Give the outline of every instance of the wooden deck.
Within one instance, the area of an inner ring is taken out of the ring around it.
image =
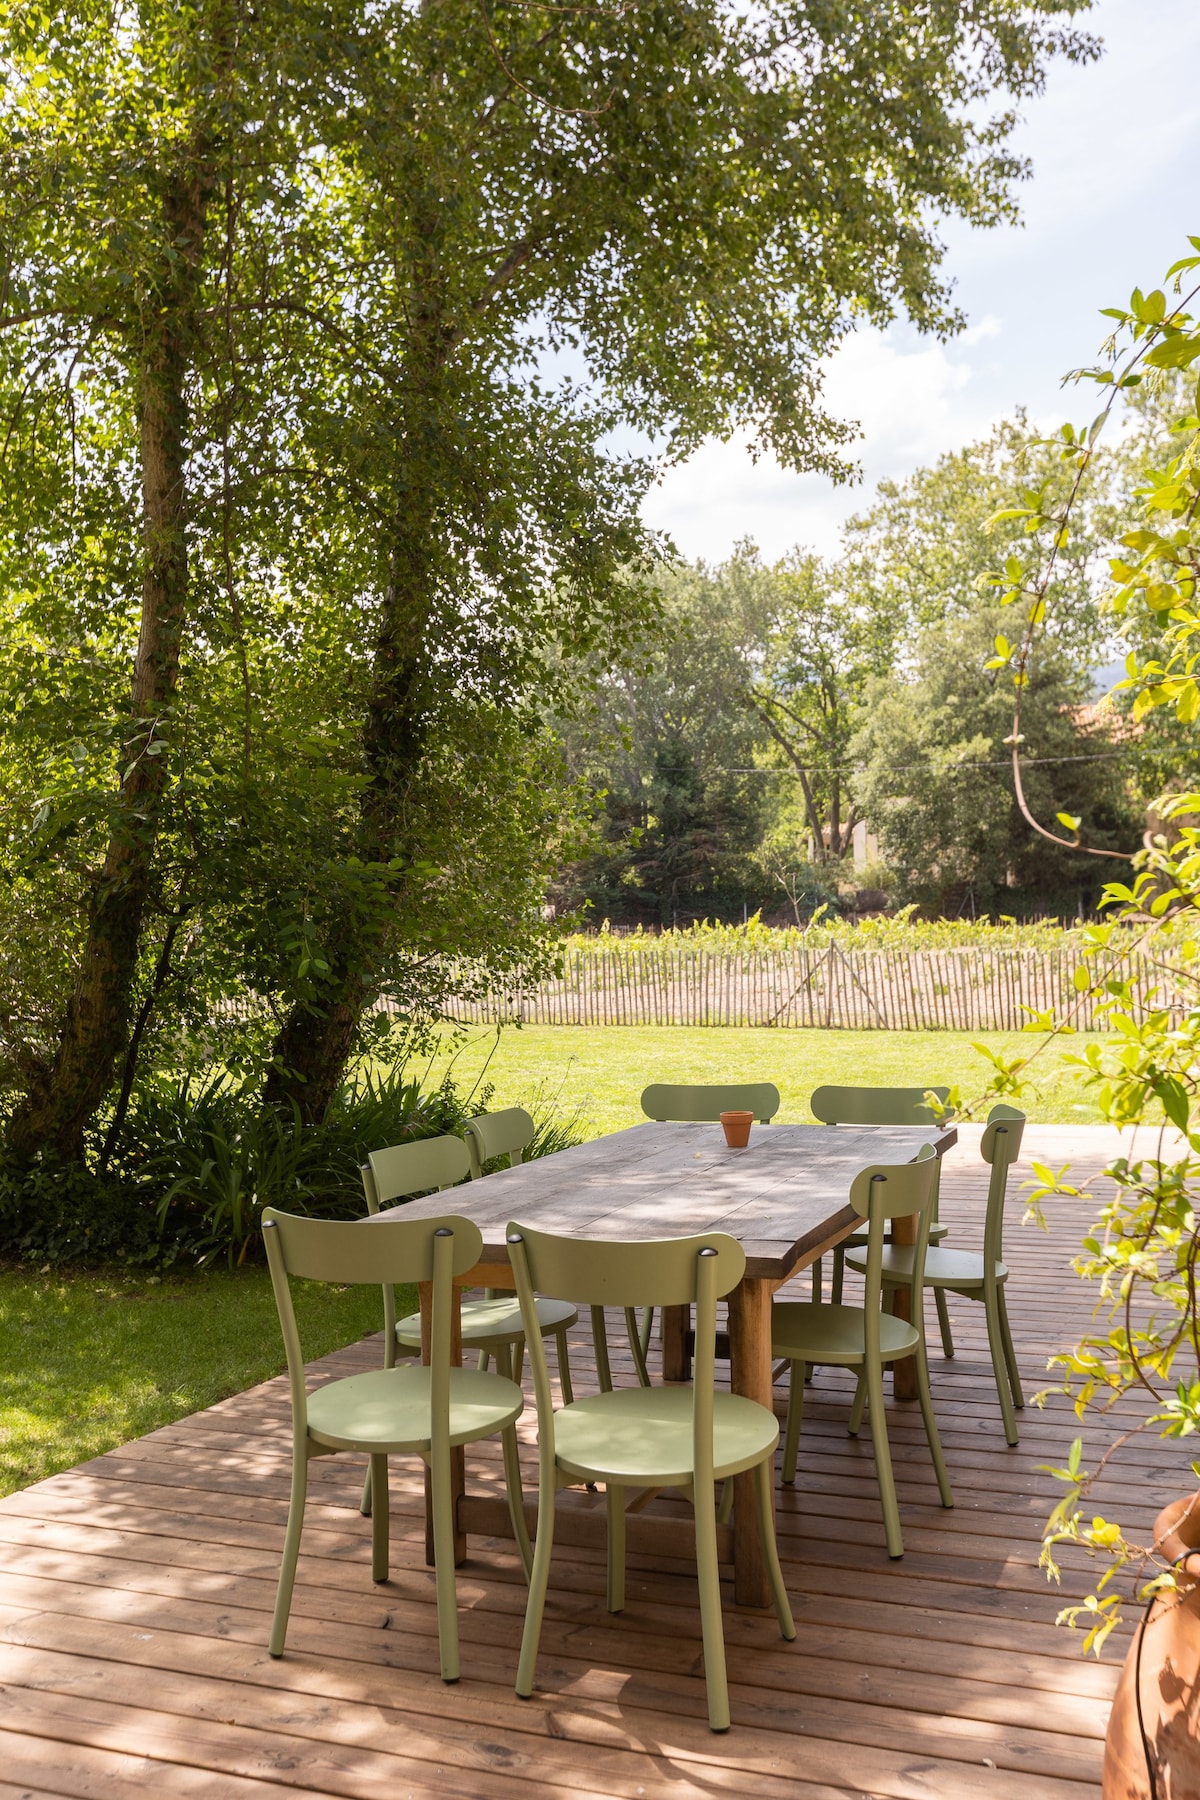
[[[951,1304],[959,1352],[952,1364],[932,1352],[934,1395],[958,1506],[940,1509],[915,1405],[893,1404],[889,1418],[907,1552],[893,1565],[884,1550],[869,1438],[846,1437],[849,1378],[823,1369],[809,1395],[796,1490],[780,1490],[779,1539],[800,1635],[784,1645],[770,1615],[725,1610],[734,1730],[716,1738],[706,1728],[698,1611],[688,1565],[650,1568],[632,1557],[625,1615],[606,1615],[602,1558],[565,1545],[557,1549],[535,1699],[523,1704],[512,1692],[525,1589],[511,1544],[475,1539],[459,1577],[464,1679],[448,1689],[438,1678],[432,1575],[425,1567],[419,1469],[393,1464],[393,1577],[385,1588],[370,1583],[369,1527],[356,1511],[362,1464],[349,1456],[315,1462],[287,1657],[273,1663],[265,1649],[287,1501],[289,1454],[286,1386],[275,1380],[0,1502],[0,1800],[52,1795],[104,1800],[263,1800],[281,1792],[368,1800],[622,1796],[884,1797],[888,1800],[1077,1800],[1098,1795],[1102,1737],[1122,1643],[1098,1666],[1053,1622],[1058,1606],[1088,1590],[1088,1565],[1079,1559],[1058,1592],[1037,1571],[1039,1530],[1053,1486],[1037,1465],[1060,1460],[1076,1426],[1063,1401],[1023,1413],[1021,1447],[1005,1447],[978,1307]],[[1086,1325],[1090,1297],[1068,1270],[1089,1207],[1063,1205],[1050,1237],[1015,1223],[1009,1235],[1013,1329],[1030,1392],[1049,1353]],[[1187,1451],[1151,1437],[1124,1450],[1097,1503],[1128,1526],[1144,1527],[1162,1502],[1190,1486]],[[972,1139],[947,1161],[943,1210],[959,1246],[980,1240],[984,1182]],[[499,1452],[489,1444],[468,1453],[469,1488],[500,1491]],[[329,1376],[378,1364],[379,1340],[358,1344],[318,1365]],[[587,1385],[587,1337],[581,1330],[574,1356],[577,1387]]]

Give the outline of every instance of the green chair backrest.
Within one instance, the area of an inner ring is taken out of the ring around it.
[[[723,1233],[631,1242],[567,1238],[509,1222],[506,1232],[534,1379],[542,1478],[550,1476],[554,1455],[554,1407],[542,1335],[538,1325],[535,1297],[538,1293],[599,1308],[694,1304],[695,1334],[693,1389],[693,1439],[694,1473],[697,1496],[709,1490],[712,1480],[715,1371],[716,1302],[740,1283],[746,1267],[745,1253],[735,1239]]]
[[[990,1110],[981,1142],[981,1157],[991,1166],[984,1232],[984,1252],[985,1266],[990,1267],[1003,1260],[1003,1224],[1009,1170],[1020,1154],[1026,1115],[1018,1109],[1005,1104],[998,1104]]]
[[[751,1111],[759,1122],[769,1122],[780,1107],[779,1089],[772,1083],[756,1082],[736,1084],[651,1084],[642,1091],[641,1104],[644,1114],[657,1121],[696,1122],[716,1122],[723,1111]]]
[[[880,1356],[880,1319],[882,1300],[882,1262],[887,1223],[891,1218],[919,1215],[913,1258],[911,1319],[919,1324],[923,1321],[923,1283],[929,1228],[933,1217],[940,1160],[932,1145],[924,1145],[913,1162],[896,1165],[876,1164],[860,1172],[851,1183],[850,1201],[857,1213],[868,1222],[864,1301],[865,1317],[865,1347],[868,1355]]]
[[[868,1087],[820,1086],[811,1095],[810,1107],[815,1117],[824,1124],[885,1125],[923,1125],[935,1122],[938,1116],[927,1102],[926,1095],[931,1091],[944,1103],[950,1091],[948,1087]]]
[[[454,1186],[470,1174],[470,1159],[466,1144],[456,1136],[440,1135],[372,1152],[361,1169],[368,1207],[371,1213],[392,1201]]]
[[[537,1129],[529,1112],[520,1107],[513,1107],[493,1113],[480,1115],[463,1125],[463,1138],[469,1154],[471,1177],[476,1180],[482,1176],[484,1164],[497,1157],[508,1155],[510,1167],[521,1164],[523,1152],[533,1140]]]
[[[262,1215],[264,1240],[285,1347],[296,1437],[302,1441],[308,1429],[304,1364],[288,1276],[347,1285],[370,1285],[383,1282],[388,1293],[395,1282],[432,1282],[432,1405],[435,1427],[440,1416],[448,1438],[448,1412],[453,1280],[479,1263],[483,1241],[478,1226],[454,1214],[440,1219],[337,1221],[304,1218],[267,1208]]]

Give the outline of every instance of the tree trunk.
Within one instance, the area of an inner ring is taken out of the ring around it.
[[[404,799],[424,755],[430,720],[429,632],[434,591],[434,535],[438,529],[442,384],[451,337],[442,324],[432,218],[423,239],[427,252],[414,277],[412,328],[404,385],[410,397],[396,449],[399,477],[385,586],[372,669],[372,685],[363,727],[363,760],[370,780],[363,796],[358,853],[368,862],[382,862],[414,852],[403,836]],[[332,924],[323,949],[331,971],[314,1000],[294,1003],[274,1042],[264,1097],[268,1104],[295,1104],[304,1123],[317,1123],[337,1091],[354,1048],[359,1020],[378,995],[379,939],[345,918]]]
[[[167,783],[170,731],[188,589],[185,506],[187,405],[185,391],[194,334],[195,310],[208,204],[214,183],[211,143],[194,143],[189,169],[166,193],[163,204],[164,239],[176,254],[156,271],[158,303],[143,328],[138,365],[144,561],[141,617],[122,774],[104,862],[93,882],[86,940],[55,1055],[38,1072],[10,1121],[7,1141],[21,1155],[51,1148],[67,1158],[81,1157],[85,1127],[107,1093],[128,1040],[137,960],[163,794]]]

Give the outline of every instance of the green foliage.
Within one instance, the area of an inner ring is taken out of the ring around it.
[[[1161,829],[1133,859],[1133,875],[1108,882],[1104,898],[1116,921],[1086,931],[1076,988],[1094,996],[1110,1034],[1075,1058],[1080,1076],[1114,1124],[1141,1127],[1147,1135],[1105,1171],[1116,1186],[1085,1240],[1076,1268],[1097,1287],[1099,1326],[1057,1362],[1080,1418],[1126,1394],[1140,1401],[1141,1429],[1156,1427],[1164,1437],[1186,1439],[1200,1426],[1200,1321],[1195,1277],[1200,1244],[1200,830],[1200,793],[1183,790],[1158,801]],[[1195,652],[1200,645],[1197,576],[1200,571],[1200,415],[1190,401],[1164,443],[1151,444],[1111,566],[1113,614],[1136,625],[1122,684],[1134,725],[1169,707],[1179,727],[1194,734],[1200,708]],[[1076,506],[1097,460],[1102,431],[1121,397],[1144,384],[1172,382],[1200,356],[1200,324],[1190,310],[1200,292],[1200,238],[1191,239],[1194,251],[1169,270],[1164,287],[1146,295],[1136,289],[1127,307],[1107,309],[1117,324],[1104,363],[1078,374],[1106,395],[1101,411],[1086,427],[1064,425],[1054,444],[1071,481],[1064,501],[1059,488],[1027,493],[1007,511],[1040,549],[1039,565],[996,570],[992,581],[1021,624],[1021,640],[1002,658],[1013,674],[1017,734],[1022,729],[1028,678],[1042,628],[1062,599],[1057,570],[1073,535]],[[1120,1614],[1118,1595],[1099,1596],[1111,1578],[1132,1565],[1147,1596],[1173,1584],[1173,1572],[1114,1521],[1085,1515],[1084,1502],[1116,1443],[1093,1470],[1083,1470],[1078,1441],[1064,1467],[1053,1471],[1065,1489],[1046,1526],[1043,1563],[1055,1578],[1059,1545],[1078,1544],[1108,1564],[1093,1595],[1061,1616],[1069,1623],[1089,1622],[1087,1645],[1098,1650]],[[1107,957],[1116,932],[1137,942],[1161,979],[1161,988],[1110,977]],[[1036,1212],[1061,1194],[1077,1195],[1065,1172],[1040,1167],[1031,1202]],[[1060,812],[1057,831],[1032,816],[1040,835],[1060,845],[1075,819]]]
[[[1011,768],[1012,690],[985,667],[1003,617],[991,609],[924,631],[915,644],[913,673],[908,680],[877,679],[868,690],[854,752],[861,766],[855,790],[885,858],[898,872],[900,897],[942,912],[964,908],[1089,912],[1098,900],[1102,871],[1070,845],[1048,849],[1033,837],[1013,797]],[[1065,802],[1083,819],[1086,843],[1108,847],[1135,839],[1140,821],[1126,794],[1121,747],[1086,704],[1087,680],[1053,639],[1043,639],[1029,668],[1021,705],[1026,794],[1042,811]]]
[[[142,1264],[159,1268],[224,1260],[234,1266],[261,1255],[260,1216],[266,1206],[323,1217],[359,1217],[364,1207],[359,1167],[372,1149],[443,1133],[460,1133],[463,1120],[489,1104],[487,1085],[466,1100],[448,1074],[432,1089],[419,1077],[387,1066],[362,1068],[345,1084],[318,1125],[304,1126],[294,1110],[263,1106],[257,1074],[237,1082],[224,1069],[149,1079],[137,1090],[107,1165],[63,1163],[45,1153],[25,1163],[7,1155],[0,1163],[0,1254],[33,1264]],[[576,1140],[572,1119],[538,1115],[538,1133],[528,1155],[548,1154]]]
[[[771,797],[756,767],[765,734],[748,700],[740,582],[747,558],[713,572],[679,565],[661,570],[656,579],[665,604],[661,636],[653,653],[599,678],[583,718],[562,725],[570,768],[597,794],[600,808],[598,840],[590,855],[564,871],[553,891],[556,904],[570,912],[584,905],[596,919],[670,926],[700,916],[739,916],[747,905],[757,907],[769,889],[753,857],[765,827]]]
[[[895,913],[854,921],[819,908],[808,922],[794,926],[767,926],[757,914],[743,924],[705,921],[670,931],[644,930],[612,931],[602,926],[598,933],[574,933],[563,938],[566,948],[583,948],[601,941],[612,956],[630,959],[670,955],[677,946],[730,953],[785,950],[804,944],[821,946],[832,940],[846,946],[894,946],[915,951],[978,947],[1081,949],[1087,941],[1084,929],[1065,925],[1051,918],[1026,923],[1002,915],[999,920],[958,918],[917,918],[912,904]]]
[[[1071,482],[1054,447],[1045,444],[1020,410],[1011,418],[996,423],[989,435],[918,470],[902,482],[881,481],[875,503],[844,528],[846,581],[876,609],[889,611],[905,631],[958,630],[977,615],[999,552],[1020,557],[1028,543],[1021,519],[997,520],[1016,489],[1042,488],[1064,499]],[[1117,452],[1098,473],[1060,572],[1063,602],[1046,624],[1064,662],[1082,671],[1103,660],[1111,628],[1100,607],[1094,574],[1094,559],[1109,539],[1127,474],[1127,461]]]
[[[63,1027],[92,1016],[67,1002],[110,967],[89,939],[101,871],[119,854],[137,861],[137,881],[102,888],[125,959],[104,995],[102,1042],[79,1044],[75,1070],[116,1064],[202,1023],[217,999],[253,991],[290,1021],[363,1013],[381,989],[421,1012],[443,1007],[440,953],[502,972],[546,954],[536,915],[549,860],[571,860],[574,802],[536,723],[579,659],[624,656],[653,616],[638,505],[656,465],[611,451],[612,427],[633,424],[676,459],[708,435],[743,427],[792,466],[843,472],[847,430],[821,406],[819,365],[856,318],[953,327],[936,219],[952,213],[982,226],[1012,214],[1014,101],[1039,89],[1053,57],[1088,60],[1096,46],[1061,20],[1063,0],[983,0],[936,9],[780,0],[746,12],[689,0],[652,8],[408,6],[265,0],[247,13],[219,0],[184,9],[152,0],[120,22],[94,0],[0,11],[7,84],[0,108],[0,624],[12,649],[0,713],[0,929],[17,953],[0,976],[0,1082],[37,1098],[61,1086]],[[162,533],[143,522],[138,490],[172,497],[165,687],[149,718],[130,718],[129,680]],[[167,478],[145,433],[147,397],[167,398]],[[694,793],[678,800],[682,834],[702,831]],[[153,765],[146,806],[125,790]]]

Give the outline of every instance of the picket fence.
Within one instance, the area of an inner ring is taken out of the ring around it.
[[[556,1025],[647,1025],[804,1027],[872,1029],[1018,1030],[1049,1009],[1084,1031],[1100,1025],[1094,999],[1076,991],[1073,978],[1080,954],[1073,945],[1034,948],[975,945],[934,949],[879,945],[860,947],[831,939],[808,946],[758,950],[656,944],[632,954],[627,946],[601,944],[567,949],[561,976],[533,986],[456,1002],[454,1013],[473,1024],[507,1020]],[[1162,980],[1134,955],[1113,953],[1104,974],[1134,979],[1144,992]],[[1185,1000],[1159,987],[1158,998],[1178,1020]]]

